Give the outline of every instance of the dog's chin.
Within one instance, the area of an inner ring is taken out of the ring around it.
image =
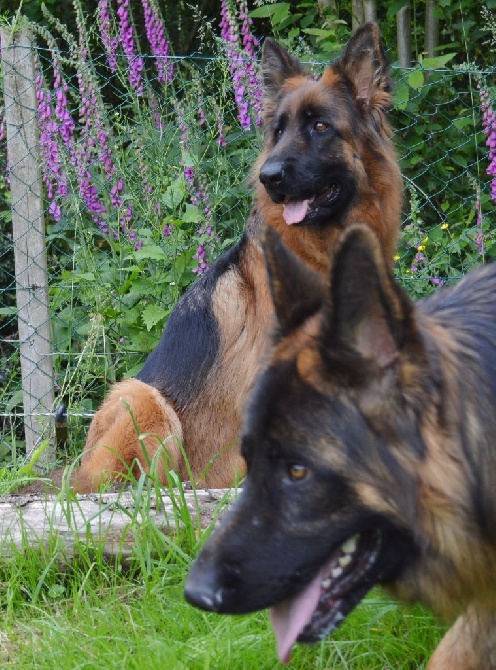
[[[324,224],[332,219],[342,211],[345,205],[343,194],[343,189],[338,185],[334,185],[327,191],[318,197],[313,198],[309,203],[306,215],[302,223],[308,225]]]
[[[380,581],[383,575],[380,561],[384,540],[382,533],[376,530],[352,536],[334,552],[331,558],[319,571],[309,584],[295,596],[271,608],[271,618],[277,640],[279,658],[284,664],[289,661],[291,650],[295,642],[314,643],[332,633],[363,598],[372,587]]]

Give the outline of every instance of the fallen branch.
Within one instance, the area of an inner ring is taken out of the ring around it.
[[[0,544],[3,555],[14,548],[20,551],[28,547],[48,547],[56,540],[57,544],[63,551],[65,560],[72,560],[76,545],[83,543],[101,550],[105,556],[125,559],[131,556],[136,543],[132,528],[150,521],[166,535],[175,535],[185,513],[198,528],[204,529],[226,510],[237,495],[237,489],[217,489],[176,492],[169,496],[167,490],[160,494],[131,491],[122,491],[118,493],[75,495],[12,494],[0,498]]]

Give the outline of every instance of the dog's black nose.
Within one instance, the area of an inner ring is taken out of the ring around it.
[[[278,160],[269,160],[263,164],[259,174],[259,178],[262,184],[267,188],[274,188],[280,185],[284,177],[284,166],[282,161]]]
[[[194,606],[207,611],[217,612],[222,609],[224,588],[218,583],[217,571],[210,563],[204,561],[202,555],[193,563],[189,572],[184,589],[184,594],[187,601]]]
[[[196,585],[191,584],[189,579],[185,586],[184,595],[188,603],[200,609],[213,612],[217,611],[215,599],[215,594],[209,589],[204,589]]]

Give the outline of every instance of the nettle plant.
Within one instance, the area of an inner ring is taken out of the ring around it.
[[[475,67],[446,69],[444,65],[453,53],[435,59],[426,59],[408,72],[399,72],[395,92],[394,126],[398,129],[396,137],[406,188],[405,208],[407,212],[397,260],[397,272],[409,291],[417,297],[430,292],[437,286],[457,280],[472,266],[496,257],[495,233],[490,224],[496,192],[487,176],[494,168],[494,157],[491,153],[490,120],[492,94],[481,88],[481,104],[477,108],[476,83],[480,78]]]
[[[472,63],[446,68],[456,53],[450,53],[432,58],[421,58],[415,67],[407,71],[398,70],[394,94],[393,124],[398,130],[396,135],[402,171],[405,177],[407,214],[397,258],[397,273],[409,292],[418,297],[430,292],[437,286],[457,280],[473,266],[496,258],[496,232],[491,224],[496,198],[496,89],[487,83],[495,76],[493,71],[485,71]],[[496,22],[489,11],[481,10],[486,28],[494,36],[488,41],[493,51],[496,44]]]
[[[247,177],[257,146],[261,107],[261,92],[255,54],[258,43],[251,33],[245,0],[223,4],[217,53],[207,58],[175,58],[171,53],[163,19],[154,0],[141,0],[140,17],[134,18],[128,0],[99,0],[95,20],[85,16],[78,0],[74,0],[78,30],[74,36],[60,22],[47,15],[49,28],[34,27],[38,37],[36,86],[44,183],[46,188],[53,327],[61,394],[65,395],[68,378],[74,384],[65,352],[88,352],[88,345],[105,350],[103,356],[88,357],[84,369],[91,359],[93,382],[133,373],[158,340],[166,320],[179,296],[197,276],[208,270],[209,263],[239,235],[248,214],[250,201]],[[138,18],[144,23],[144,34],[135,28]],[[102,388],[91,391],[97,402]]]

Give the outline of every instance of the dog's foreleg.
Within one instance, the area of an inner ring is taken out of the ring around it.
[[[182,439],[182,429],[180,420],[170,403],[154,388],[136,379],[129,379],[115,385],[105,401],[92,420],[81,462],[81,466],[74,476],[73,487],[76,492],[83,493],[98,490],[104,482],[123,479],[133,465],[132,474],[138,478],[141,471],[149,473],[152,464],[156,463],[156,474],[161,484],[167,484],[167,471],[172,470],[177,471],[180,467],[182,458],[179,444]]]

